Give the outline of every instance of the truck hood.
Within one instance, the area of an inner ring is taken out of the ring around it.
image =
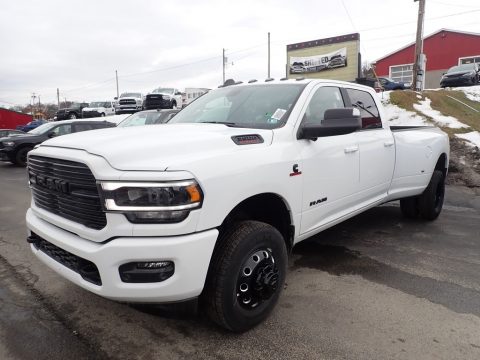
[[[253,147],[265,147],[271,144],[273,137],[273,130],[260,129],[234,128],[219,124],[165,124],[163,125],[153,125],[96,130],[73,134],[51,139],[45,142],[40,146],[67,148],[84,150],[92,154],[101,156],[107,160],[113,168],[126,171],[165,171],[170,167],[188,169],[188,163],[195,162],[230,152],[234,152]],[[258,144],[238,145],[232,140],[232,136],[247,135],[258,134],[263,138],[263,143]]]

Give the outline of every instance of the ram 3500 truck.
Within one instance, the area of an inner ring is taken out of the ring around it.
[[[29,154],[28,172],[33,199],[26,216],[31,248],[38,258],[65,278],[98,295],[118,301],[149,303],[177,302],[199,297],[199,304],[217,324],[233,331],[246,331],[266,318],[277,302],[285,281],[288,254],[294,245],[331,226],[382,203],[400,199],[401,210],[406,217],[434,220],[441,213],[449,155],[448,135],[433,127],[390,127],[381,104],[373,89],[357,84],[327,80],[273,81],[263,83],[239,84],[215,89],[198,99],[180,112],[166,125],[108,129],[56,138],[43,143]]]

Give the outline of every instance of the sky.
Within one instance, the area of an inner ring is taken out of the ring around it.
[[[115,69],[118,73],[120,92],[135,91],[146,93],[158,87],[176,87],[183,91],[187,87],[215,88],[222,83],[222,48],[228,59],[226,77],[241,81],[267,78],[267,33],[271,32],[271,77],[278,78],[285,77],[286,45],[299,42],[358,32],[360,37],[362,60],[371,62],[415,41],[418,2],[411,0],[343,0],[313,1],[259,0],[225,1],[215,0],[193,1],[138,0],[129,2],[108,0],[37,0],[4,1],[0,13],[0,106],[24,105],[31,102],[33,93],[40,96],[41,102],[57,103],[56,91],[59,87],[61,101],[89,101],[111,100],[116,94]],[[426,9],[424,34],[428,35],[442,28],[480,33],[480,2],[476,0],[426,0]]]

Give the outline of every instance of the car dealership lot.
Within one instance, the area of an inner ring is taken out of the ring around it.
[[[408,221],[402,218],[396,203],[376,208],[322,233],[295,248],[291,257],[286,287],[278,306],[268,320],[251,331],[240,335],[229,334],[208,322],[201,316],[189,316],[176,309],[147,306],[129,306],[100,298],[68,282],[35,259],[26,242],[25,213],[30,199],[25,169],[0,162],[0,266],[0,357],[25,359],[25,342],[16,337],[3,335],[13,330],[12,322],[20,333],[23,325],[26,335],[35,328],[39,331],[32,338],[58,351],[40,352],[46,358],[63,357],[62,349],[68,344],[87,357],[130,359],[220,358],[231,359],[259,358],[298,359],[344,358],[367,359],[403,358],[414,359],[479,359],[480,354],[480,192],[463,187],[448,187],[446,207],[439,219],[431,223]],[[25,308],[5,305],[13,303],[27,304],[37,316],[25,315]],[[19,321],[24,317],[30,317],[31,323]],[[21,283],[12,288],[13,279]]]

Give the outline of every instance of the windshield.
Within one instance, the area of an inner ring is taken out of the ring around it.
[[[36,128],[29,131],[28,130],[28,134],[39,135],[43,134],[47,132],[55,126],[59,124],[57,123],[48,123],[41,125]]]
[[[120,95],[120,98],[128,97],[132,97],[141,98],[141,94],[139,93],[124,93]]]
[[[451,68],[447,71],[449,73],[461,71],[470,71],[474,70],[474,64],[461,64],[463,65],[455,66]]]
[[[174,89],[172,88],[158,88],[154,90],[153,89],[152,94],[166,94],[173,95],[174,93]]]
[[[169,123],[224,123],[229,126],[252,128],[265,128],[270,129],[282,127],[285,123],[289,114],[305,85],[301,84],[264,84],[266,85],[242,86],[231,86],[212,91],[197,99],[175,116]]]
[[[123,127],[138,126],[147,125],[160,124],[166,122],[176,113],[171,111],[150,111],[148,112],[140,112],[133,114],[121,122],[117,127]]]

